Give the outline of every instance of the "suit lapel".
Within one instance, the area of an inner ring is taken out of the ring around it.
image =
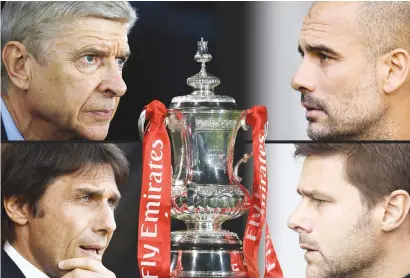
[[[1,277],[4,278],[25,278],[24,274],[22,272],[14,262],[2,248],[1,251]]]
[[[7,142],[8,140],[7,136],[3,122],[3,120],[1,120],[1,138],[2,142]]]

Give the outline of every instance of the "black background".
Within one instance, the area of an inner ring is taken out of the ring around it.
[[[123,76],[128,88],[127,93],[122,97],[116,114],[111,125],[107,140],[139,140],[137,129],[137,120],[144,106],[156,99],[161,101],[168,107],[173,96],[191,94],[191,88],[186,83],[187,78],[199,72],[200,66],[193,58],[197,50],[197,42],[203,37],[208,43],[208,49],[213,58],[207,65],[208,72],[221,78],[221,85],[216,88],[216,92],[223,95],[229,95],[235,98],[239,108],[246,108],[243,99],[245,86],[244,82],[245,56],[244,38],[245,34],[244,9],[244,3],[240,2],[131,2],[133,6],[137,8],[139,19],[129,35],[129,43],[132,54],[124,69]]]

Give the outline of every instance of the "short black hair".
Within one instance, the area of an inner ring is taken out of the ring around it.
[[[115,144],[101,143],[50,143],[46,142],[38,143],[33,143],[26,142],[22,143],[9,143],[1,145],[1,193],[2,204],[1,208],[2,226],[2,239],[12,242],[16,238],[14,224],[7,214],[4,208],[4,200],[11,197],[16,197],[20,204],[28,204],[29,208],[34,216],[37,216],[38,210],[38,204],[49,185],[58,177],[75,173],[84,173],[94,166],[108,164],[112,167],[117,185],[125,183],[129,173],[129,164],[123,152]]]
[[[370,210],[387,195],[396,190],[405,190],[410,194],[410,143],[393,143],[373,142],[371,143],[299,143],[295,144],[296,149],[294,155],[296,157],[306,157],[313,156],[324,157],[336,155],[340,155],[346,158],[345,166],[344,170],[348,181],[359,190],[362,199]]]

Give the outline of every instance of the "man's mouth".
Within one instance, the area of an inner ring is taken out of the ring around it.
[[[97,245],[83,245],[79,247],[87,254],[92,257],[95,257],[99,259],[102,257],[103,249],[104,251],[105,246]]]
[[[98,118],[103,119],[111,119],[113,114],[114,109],[101,109],[97,110],[93,110],[89,112]]]
[[[310,251],[318,251],[318,249],[316,248],[311,247],[307,245],[301,243],[300,246],[300,248],[305,250],[309,252]]]
[[[307,111],[317,110],[324,111],[324,109],[323,109],[318,106],[314,104],[310,104],[306,102],[302,102],[302,106],[306,108]]]
[[[308,104],[304,102],[303,104],[302,102],[302,106],[306,108],[306,113],[305,115],[306,119],[310,120],[318,117],[326,115],[326,111],[318,106],[312,104]]]

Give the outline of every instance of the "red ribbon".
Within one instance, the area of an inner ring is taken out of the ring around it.
[[[258,265],[258,251],[263,227],[266,223],[265,234],[265,272],[264,277],[269,277],[282,278],[283,274],[278,261],[271,239],[268,226],[266,222],[266,213],[268,190],[268,182],[266,162],[265,139],[265,126],[267,122],[267,111],[265,106],[255,106],[247,111],[246,121],[252,128],[252,136],[254,160],[254,169],[253,192],[251,201],[251,205],[248,216],[243,243],[244,245],[244,255],[250,277],[253,278],[259,278]]]
[[[155,100],[145,107],[146,111],[146,118],[149,122],[143,140],[143,159],[142,184],[139,215],[138,240],[138,264],[140,271],[142,277],[170,277],[170,258],[171,194],[171,155],[170,142],[164,122],[167,112],[164,104]]]

